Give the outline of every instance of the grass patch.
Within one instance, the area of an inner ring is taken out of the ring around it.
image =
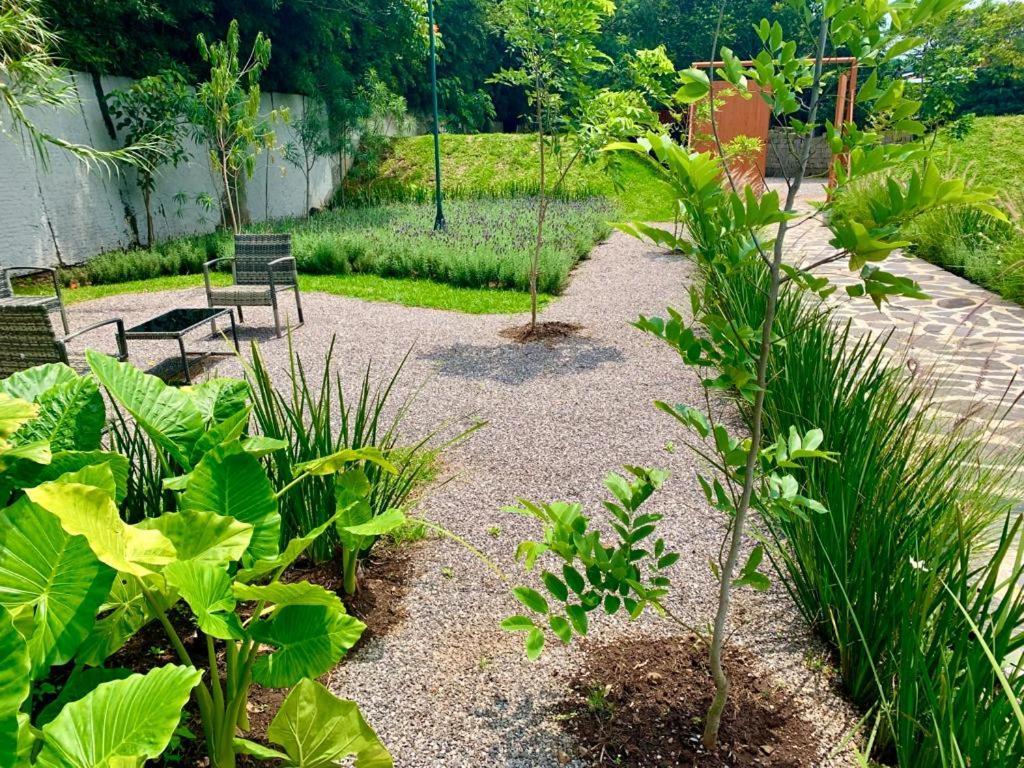
[[[535,241],[535,201],[530,198],[450,201],[446,208],[448,228],[440,233],[433,230],[434,211],[433,204],[408,203],[330,210],[308,219],[290,219],[251,226],[250,231],[290,232],[293,236],[293,250],[300,273],[323,276],[363,276],[364,280],[317,282],[318,290],[419,306],[459,307],[466,311],[519,311],[519,297],[495,298],[493,290],[528,291],[529,264]],[[200,274],[205,260],[233,254],[231,234],[220,232],[161,243],[150,249],[107,252],[80,266],[61,270],[64,284],[93,287]],[[564,289],[573,266],[588,255],[595,244],[609,234],[613,208],[603,200],[592,198],[572,201],[556,200],[550,204],[537,284],[542,293],[557,294]],[[475,295],[446,292],[423,281],[459,288],[487,289]],[[148,285],[149,290],[186,286],[194,283],[169,281]],[[407,282],[384,282],[373,278],[403,278]],[[110,294],[99,290],[85,295],[93,298]],[[494,300],[500,309],[487,309]],[[112,292],[126,292],[124,286]]]
[[[1024,304],[1024,197],[1017,182],[1024,174],[1024,147],[1018,139],[1024,128],[1024,116],[978,118],[943,129],[935,137],[935,161],[946,174],[965,177],[974,185],[999,189],[1000,203],[1010,216],[1011,222],[1007,224],[968,207],[947,207],[925,214],[907,225],[901,234],[914,245],[909,249],[914,255],[959,275],[1012,301]],[[836,215],[869,216],[871,201],[886,196],[884,180],[869,177],[855,183],[840,196]]]
[[[293,251],[301,272],[313,274],[372,274],[388,277],[427,279],[458,287],[527,290],[530,259],[536,237],[536,202],[528,197],[503,200],[451,200],[446,207],[447,230],[433,230],[434,210],[432,204],[408,203],[330,210],[305,221],[281,221],[261,228],[293,234]],[[610,234],[608,220],[614,213],[607,203],[597,199],[554,201],[550,204],[537,284],[542,292],[556,294],[564,289],[571,269],[589,254],[595,243]]]
[[[373,275],[300,275],[300,286],[303,291],[315,291],[367,300],[454,311],[472,314],[512,314],[526,312],[530,307],[529,294],[517,291],[461,288],[425,280],[386,278]],[[197,275],[177,275],[116,283],[84,286],[64,289],[64,297],[67,305],[120,294],[147,293],[194,288],[198,292],[202,290],[202,277]],[[16,291],[21,294],[43,295],[49,292],[46,282],[16,280]],[[230,275],[214,274],[211,280],[218,285],[230,284]],[[552,298],[545,294],[540,297],[541,306],[546,305]]]
[[[536,195],[539,189],[536,137],[530,134],[484,134],[464,135],[450,134],[442,136],[442,181],[444,194],[450,199],[504,198]],[[569,200],[600,195],[613,204],[619,217],[629,220],[667,221],[673,218],[673,201],[668,189],[640,159],[624,155],[614,168],[606,168],[602,163],[586,164],[576,162],[558,192]],[[433,144],[430,135],[394,139],[376,177],[371,181],[348,186],[347,193],[350,199],[373,203],[388,202],[396,200],[424,202],[432,199],[434,181]],[[554,158],[551,167],[552,185],[559,174],[559,159]]]

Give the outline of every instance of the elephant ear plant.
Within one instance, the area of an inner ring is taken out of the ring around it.
[[[309,582],[282,583],[281,575],[335,519],[281,545],[278,500],[289,488],[274,489],[259,458],[277,444],[243,434],[249,409],[241,389],[222,380],[187,390],[176,390],[124,363],[90,352],[89,364],[112,398],[128,411],[170,462],[186,471],[166,480],[174,504],[134,525],[124,521],[117,506],[127,477],[105,451],[92,451],[93,461],[53,477],[49,466],[60,453],[29,437],[50,429],[41,417],[49,398],[39,393],[37,404],[0,392],[0,448],[4,482],[14,502],[0,512],[0,647],[4,652],[0,675],[0,757],[2,765],[93,766],[138,765],[166,749],[190,695],[196,703],[211,767],[234,766],[240,753],[293,766],[336,765],[351,757],[367,768],[391,766],[391,759],[353,703],[341,700],[311,680],[330,670],[361,636],[365,625],[347,614],[337,595]],[[138,676],[102,666],[136,631],[155,620],[163,628],[180,662]],[[247,740],[247,704],[252,684],[292,689],[266,736],[278,749]],[[318,474],[351,470],[365,462],[388,465],[378,451],[349,451],[297,467],[293,485]],[[46,706],[40,686],[53,666],[70,664],[73,670],[57,699]],[[66,386],[64,369],[36,370],[36,389]],[[6,389],[33,396],[33,388],[8,379]],[[26,482],[29,460],[37,465],[34,486]],[[20,433],[26,435],[25,449],[11,443]],[[7,479],[12,468],[19,473],[18,483]]]
[[[698,368],[707,394],[700,405],[657,403],[657,407],[679,421],[693,438],[691,446],[715,472],[698,477],[710,505],[726,517],[722,552],[710,565],[719,583],[718,607],[706,639],[715,693],[704,723],[703,746],[717,749],[718,729],[731,686],[722,664],[723,643],[728,634],[732,591],[737,587],[768,588],[769,580],[759,569],[766,551],[756,545],[741,564],[750,510],[770,518],[801,516],[812,520],[824,507],[800,493],[800,470],[809,461],[843,460],[822,449],[828,438],[820,429],[790,430],[769,446],[762,437],[768,365],[775,348],[786,341],[778,336],[774,316],[782,289],[829,295],[836,287],[811,270],[827,262],[847,260],[856,280],[846,289],[850,297],[869,296],[877,306],[893,296],[924,297],[919,285],[878,266],[905,243],[897,239],[901,223],[942,206],[971,205],[1003,218],[990,204],[992,190],[968,190],[962,180],[944,180],[927,157],[922,124],[914,118],[921,104],[904,97],[902,81],[882,84],[878,68],[920,43],[922,26],[963,6],[963,0],[921,0],[897,3],[827,0],[821,3],[797,2],[797,10],[817,41],[810,57],[801,57],[778,23],[763,21],[756,30],[763,46],[751,65],[743,63],[727,47],[720,50],[723,65],[711,73],[684,69],[676,96],[680,102],[709,101],[713,132],[717,134],[711,77],[723,78],[733,90],[766,100],[774,119],[788,122],[795,132],[798,170],[786,183],[786,195],[739,187],[719,152],[694,152],[665,136],[650,134],[634,142],[611,144],[609,151],[635,153],[670,187],[685,232],[682,236],[642,223],[622,224],[620,229],[691,257],[703,273],[741,281],[753,269],[767,270],[763,324],[753,328],[728,315],[705,285],[690,289],[690,316],[669,308],[667,318],[641,317],[635,325],[675,348],[684,364]],[[617,500],[606,504],[613,517],[614,543],[606,544],[577,505],[524,503],[522,510],[543,522],[545,539],[519,548],[530,566],[541,552],[551,552],[563,561],[561,574],[546,570],[541,576],[548,598],[527,586],[514,593],[532,614],[507,619],[505,628],[525,631],[528,655],[538,655],[548,629],[565,642],[588,629],[587,614],[601,606],[610,614],[623,609],[634,617],[648,607],[674,618],[666,603],[669,579],[662,571],[675,559],[655,532],[661,516],[639,513],[638,507],[661,484],[662,476],[649,470],[630,468],[631,479],[612,476],[607,483]],[[884,173],[920,160],[905,176],[889,173],[888,195],[861,220],[830,215],[830,201],[819,210],[832,232],[833,252],[814,265],[785,263],[787,235],[798,217],[798,200],[815,132],[824,129],[835,153],[849,152],[849,163],[836,162],[839,187],[870,173]],[[831,46],[846,49],[868,75],[856,98],[860,105],[875,112],[870,126],[834,125],[818,117],[831,78],[825,67]],[[736,392],[751,429],[748,435],[736,436],[714,416],[710,390]],[[885,143],[885,133],[894,130],[917,138],[904,144]]]

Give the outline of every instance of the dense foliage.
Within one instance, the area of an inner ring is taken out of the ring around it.
[[[279,500],[308,478],[364,472],[365,463],[389,472],[394,469],[382,452],[370,446],[319,457],[296,467],[290,484],[278,488],[268,476],[262,457],[287,447],[282,441],[248,431],[251,407],[246,382],[215,378],[194,387],[176,389],[126,363],[89,351],[90,374],[81,377],[62,363],[22,371],[0,382],[0,568],[0,643],[5,661],[0,679],[0,758],[4,765],[72,766],[135,765],[159,756],[170,742],[190,697],[195,705],[210,766],[232,768],[243,752],[289,765],[336,764],[350,754],[366,765],[391,766],[390,758],[352,702],[342,701],[311,680],[328,671],[359,638],[364,628],[333,593],[307,582],[281,582],[282,573],[331,525],[343,534],[362,520],[352,516],[371,489],[359,485],[321,526],[283,539]],[[145,625],[160,624],[179,661],[138,675],[109,662]],[[254,684],[291,690],[265,736],[277,748],[247,740],[249,692]],[[127,456],[104,446],[105,398],[130,417],[153,462],[141,462],[138,450]],[[155,494],[136,494],[141,474],[150,474]]]
[[[973,427],[940,421],[930,394],[931,382],[911,379],[900,367],[897,352],[886,348],[886,339],[859,337],[816,303],[790,290],[781,301],[777,327],[787,341],[772,359],[766,407],[769,435],[821,426],[841,461],[807,465],[802,481],[808,495],[821,501],[824,512],[814,519],[767,518],[776,566],[806,621],[832,645],[844,685],[855,702],[879,716],[874,746],[902,766],[1017,765],[1024,754],[1024,732],[995,670],[1006,668],[1013,695],[1024,696],[1024,672],[1011,661],[1024,645],[1024,566],[1013,557],[1022,544],[1021,521],[1014,511],[1013,475],[1021,455],[994,455]],[[763,318],[766,271],[757,268],[739,280],[707,272],[708,288],[727,315],[754,326]],[[998,666],[989,664],[980,638],[993,654]]]
[[[429,103],[429,82],[426,64],[425,16],[423,0],[330,0],[326,2],[246,3],[235,0],[163,0],[157,4],[138,0],[44,0],[42,8],[61,36],[60,54],[73,69],[142,77],[170,67],[181,70],[192,82],[202,77],[204,68],[191,43],[200,32],[208,38],[222,38],[230,19],[238,19],[243,39],[252,40],[259,31],[274,41],[275,55],[266,72],[265,89],[323,96],[333,112],[345,111],[359,84],[373,71],[392,90],[406,97],[413,111],[425,112]],[[440,38],[438,89],[443,120],[453,131],[484,131],[496,119],[506,131],[515,129],[528,109],[522,92],[487,80],[509,60],[488,16],[490,0],[438,0],[436,12]],[[700,0],[681,2],[624,0],[600,37],[598,46],[613,59],[613,68],[594,83],[624,86],[630,79],[627,63],[635,50],[665,45],[669,57],[678,68],[708,57],[718,14],[716,3]],[[721,38],[742,55],[756,53],[757,44],[752,25],[762,17],[791,19],[787,6],[760,0],[752,3],[730,3],[723,21]],[[118,33],[122,29],[133,29],[131,36]]]

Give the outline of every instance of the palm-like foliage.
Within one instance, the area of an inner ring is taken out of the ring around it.
[[[29,117],[28,110],[35,107],[65,107],[74,101],[75,92],[72,84],[54,58],[53,51],[58,36],[48,27],[39,12],[36,0],[0,0],[0,133],[16,135],[31,146],[33,152],[44,164],[48,163],[50,147],[57,147],[70,153],[90,165],[112,170],[121,162],[143,168],[148,166],[147,154],[162,152],[160,142],[146,139],[135,145],[115,150],[101,150],[85,145],[74,143],[45,131]]]

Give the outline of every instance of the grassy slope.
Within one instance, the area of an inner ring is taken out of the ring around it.
[[[452,195],[500,195],[515,191],[532,192],[539,187],[536,136],[528,134],[478,134],[474,135],[442,135],[441,142],[443,190]],[[589,193],[606,197],[616,203],[623,218],[631,220],[671,220],[673,211],[664,186],[639,159],[624,156],[619,168],[611,172],[596,164],[575,163],[564,181],[565,191],[575,194]],[[428,189],[434,184],[432,138],[427,136],[396,139],[381,169],[381,181]],[[549,176],[557,179],[560,169],[559,159],[555,158],[549,166]]]
[[[1016,190],[1024,173],[1024,143],[1020,140],[1024,132],[1024,115],[976,118],[969,134],[963,140],[954,140],[945,130],[936,137],[936,152],[940,162],[944,167],[964,173],[977,182],[991,185],[1006,191]]]
[[[460,288],[425,280],[384,278],[373,275],[300,275],[300,288],[305,291],[316,291],[374,301],[381,301],[405,305],[459,311],[471,314],[509,314],[529,311],[530,305],[529,294],[516,291]],[[178,275],[141,280],[64,289],[65,302],[69,304],[125,293],[152,292],[193,288],[198,292],[202,288],[203,280],[201,275]],[[34,282],[16,284],[18,294],[45,294],[51,291],[45,283]],[[231,283],[227,274],[213,274],[212,280],[215,284],[224,285]],[[541,307],[550,301],[550,296],[540,295]]]
[[[1024,233],[1021,228],[1024,214],[1024,193],[1020,191],[1019,180],[1024,174],[1024,147],[1019,138],[1024,128],[1024,116],[978,117],[965,137],[956,140],[946,128],[935,136],[935,160],[946,176],[964,176],[973,186],[989,186],[997,189],[1003,204],[1015,220],[1012,225],[1006,225],[975,211],[958,207],[941,209],[918,218],[907,227],[906,238],[915,244],[912,250],[916,255],[1013,301],[1024,304]],[[880,180],[869,177],[854,186],[839,199],[839,210],[848,209],[852,215],[867,215],[868,200],[886,194]]]

